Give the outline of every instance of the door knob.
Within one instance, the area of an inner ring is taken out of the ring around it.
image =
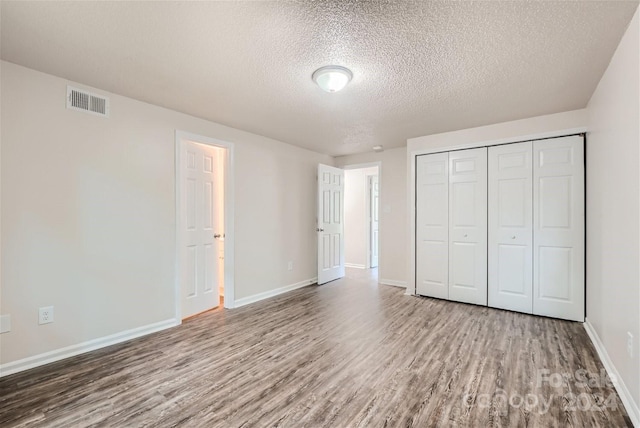
[[[214,238],[217,239],[224,237],[224,234],[214,234]]]
[[[510,238],[512,239],[516,239],[516,236],[515,235]]]
[[[317,228],[317,232],[322,232],[325,230],[322,228]]]

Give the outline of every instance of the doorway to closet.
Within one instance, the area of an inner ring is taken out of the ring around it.
[[[415,155],[415,293],[420,295],[582,322],[584,321],[585,272],[584,258],[585,254],[584,153],[584,135],[568,135],[489,146],[419,154]]]

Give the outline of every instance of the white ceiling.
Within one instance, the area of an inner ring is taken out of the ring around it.
[[[336,0],[287,2],[1,2],[2,59],[92,86],[334,156],[367,151],[377,144],[389,148],[405,145],[407,138],[585,107],[637,6],[637,1],[537,2],[397,2]],[[344,91],[333,94],[324,93],[311,82],[312,71],[329,63],[350,67],[355,77]]]

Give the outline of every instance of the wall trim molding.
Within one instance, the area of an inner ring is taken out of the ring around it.
[[[50,351],[33,356],[0,365],[0,377],[6,376],[44,365],[58,361],[78,355],[123,342],[180,325],[182,322],[174,318],[121,332]]]
[[[604,345],[600,339],[595,329],[587,318],[583,325],[601,360],[618,393],[625,408],[634,427],[640,427],[640,409],[633,399],[630,392],[618,372],[615,366],[609,356]]]
[[[250,296],[235,300],[235,308],[243,306],[263,300],[282,294],[317,283],[317,277],[315,277],[285,286]]]
[[[387,285],[404,288],[407,286],[406,281],[403,281],[388,279],[379,278],[378,283],[381,284]]]
[[[366,269],[366,266],[362,264],[346,263],[345,261],[344,266],[347,268],[365,269]]]

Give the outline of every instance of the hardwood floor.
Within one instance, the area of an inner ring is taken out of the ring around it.
[[[452,426],[467,427],[507,426],[512,427],[618,427],[631,426],[615,390],[598,377],[603,368],[581,324],[425,298],[405,296],[403,289],[375,284],[366,271],[348,270],[346,278],[321,286],[310,286],[275,298],[233,310],[220,309],[191,318],[180,327],[0,379],[0,427],[76,427],[95,426],[118,427],[249,427],[253,426],[312,427]],[[593,376],[582,386],[586,372]],[[596,404],[596,396],[609,400]]]

